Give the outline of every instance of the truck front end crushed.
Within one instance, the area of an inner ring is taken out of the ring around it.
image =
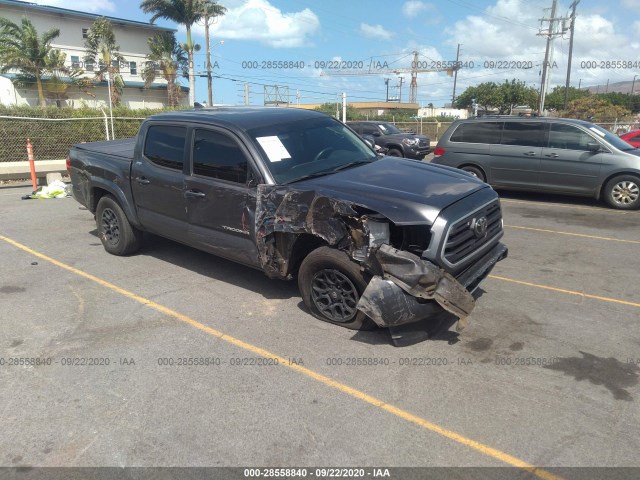
[[[397,225],[368,206],[336,199],[330,192],[296,189],[286,186],[259,185],[256,202],[256,239],[260,262],[265,273],[272,278],[289,278],[292,273],[292,251],[300,235],[319,239],[323,244],[347,252],[369,281],[356,306],[381,327],[395,327],[420,321],[446,311],[458,317],[458,330],[462,330],[475,305],[472,293],[498,262],[507,257],[508,249],[499,241],[503,234],[500,204],[495,192],[488,188],[461,200],[444,209],[432,225]]]

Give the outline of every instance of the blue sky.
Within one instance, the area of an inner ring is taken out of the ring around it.
[[[410,74],[389,72],[377,75],[323,76],[317,62],[336,60],[350,62],[366,71],[371,64],[388,70],[411,67],[412,51],[418,51],[420,66],[430,68],[439,62],[455,60],[457,44],[461,43],[459,60],[468,66],[459,71],[457,89],[458,95],[468,86],[487,81],[501,82],[515,78],[539,88],[541,65],[544,59],[545,39],[539,35],[540,18],[549,16],[551,0],[442,0],[438,1],[402,0],[219,0],[229,10],[212,28],[212,44],[225,40],[213,47],[214,75],[214,102],[234,104],[243,102],[245,82],[249,83],[251,105],[262,105],[265,85],[289,87],[290,102],[311,103],[335,102],[338,95],[344,91],[349,101],[384,101],[386,96],[385,78],[389,78],[390,96],[401,95],[404,102],[409,98]],[[606,3],[594,0],[581,0],[578,5],[572,74],[572,86],[582,86],[629,81],[640,74],[640,19],[640,0],[613,0]],[[34,0],[40,3],[147,22],[150,17],[139,10],[137,1],[115,0]],[[454,80],[443,72],[427,72],[418,74],[418,104],[440,106],[451,101]],[[569,44],[568,35],[558,37],[554,44],[550,85],[564,85]],[[197,78],[196,100],[205,101],[207,88],[206,78]],[[289,69],[268,68],[268,61],[291,61]],[[567,15],[571,1],[559,0],[557,16]],[[196,56],[196,70],[205,71],[204,47]],[[196,41],[204,44],[203,27],[196,27]],[[616,68],[606,62],[619,60],[627,63]],[[404,78],[401,93],[397,87],[399,75]],[[159,25],[177,27],[169,22],[158,20]],[[178,36],[184,38],[184,30],[179,30]]]

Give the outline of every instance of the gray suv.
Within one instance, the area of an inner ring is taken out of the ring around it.
[[[581,120],[556,118],[483,117],[456,121],[452,124],[439,141],[434,151],[433,163],[460,168],[497,188],[526,190],[603,198],[613,208],[630,210],[640,208],[640,151],[613,134],[598,126]]]

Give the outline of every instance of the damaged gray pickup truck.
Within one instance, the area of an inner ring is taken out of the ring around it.
[[[349,328],[394,327],[425,319],[447,310],[464,322],[474,307],[473,290],[507,254],[507,248],[499,242],[503,234],[501,208],[498,196],[488,185],[459,170],[412,160],[377,156],[360,137],[342,123],[322,113],[291,108],[236,108],[230,107],[156,114],[143,121],[137,138],[73,145],[68,161],[75,199],[95,214],[99,236],[108,253],[128,256],[141,248],[143,230],[258,269],[271,278],[286,279],[297,278],[304,304],[316,318]]]

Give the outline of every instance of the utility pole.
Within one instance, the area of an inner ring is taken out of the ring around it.
[[[385,78],[384,81],[385,81],[386,89],[386,102],[389,102],[389,94],[388,96],[389,90],[389,83],[390,79],[389,78]]]
[[[347,120],[346,115],[346,109],[347,105],[346,96],[346,92],[343,92],[342,95],[342,120],[345,124]]]
[[[576,14],[576,8],[580,0],[574,0],[571,6],[572,10],[570,21],[571,21],[570,28],[570,39],[568,57],[568,62],[566,79],[564,101],[564,110],[566,110],[568,105],[568,95],[569,91],[571,70],[572,56],[574,37],[575,24]]]
[[[632,85],[630,93],[630,109],[632,113],[633,111],[634,102],[633,100],[635,83],[636,77],[639,75],[634,75],[632,83]]]
[[[244,89],[244,105],[247,106],[249,105],[250,92],[249,89],[249,83],[247,82],[245,82]]]
[[[452,108],[454,108],[455,99],[456,95],[456,87],[457,79],[458,65],[460,49],[460,44],[458,44],[457,47],[456,61],[454,73],[453,93],[452,96]]]
[[[605,94],[608,93],[609,79],[607,79],[607,81],[605,89]]]
[[[553,0],[551,10],[550,18],[546,19],[541,19],[541,21],[548,21],[549,25],[547,33],[538,33],[538,35],[542,35],[547,37],[547,41],[542,75],[541,86],[540,99],[538,111],[539,116],[543,114],[546,91],[546,85],[547,81],[549,57],[552,39],[555,35],[554,30],[556,20],[555,15],[557,4],[557,0]]]
[[[404,80],[403,77],[398,77],[399,83],[399,90],[398,103],[401,103],[402,85]]]

